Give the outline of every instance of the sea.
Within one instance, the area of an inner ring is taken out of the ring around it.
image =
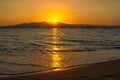
[[[91,64],[109,61],[120,59],[120,28],[0,28],[0,76],[5,75],[15,75],[32,73],[46,71],[51,70],[55,71],[54,70],[70,68],[78,67],[86,65]]]

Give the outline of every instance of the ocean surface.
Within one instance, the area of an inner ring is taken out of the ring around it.
[[[89,64],[102,62],[120,59],[120,28],[1,28],[0,31],[0,75],[6,75],[23,74],[35,72],[51,70],[62,68],[68,68],[80,66]]]

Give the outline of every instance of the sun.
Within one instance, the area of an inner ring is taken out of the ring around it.
[[[53,19],[51,22],[51,24],[55,26],[56,25],[58,24],[58,20],[57,19]]]
[[[59,25],[59,23],[70,23],[68,22],[72,23],[71,22],[73,23],[74,21],[72,15],[74,14],[71,14],[67,11],[62,9],[50,8],[51,9],[46,9],[40,13],[38,13],[37,19],[38,17],[39,21],[44,21],[53,25]]]
[[[57,25],[58,23],[58,19],[51,19],[47,21],[46,22],[52,25]]]
[[[56,19],[52,19],[49,21],[48,22],[53,25],[57,25],[58,23],[58,19],[54,18]]]
[[[56,23],[59,22],[55,19],[54,18],[53,23]]]
[[[47,15],[46,16],[45,22],[46,21],[54,25],[58,24],[58,23],[63,20],[61,18],[63,17],[59,14],[61,13],[57,14],[59,13],[50,13]]]

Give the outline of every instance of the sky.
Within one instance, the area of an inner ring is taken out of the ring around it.
[[[0,0],[0,26],[11,25],[13,25],[22,23],[39,22],[45,21],[50,22],[55,21],[73,24],[90,24],[107,25],[120,25],[120,0]]]

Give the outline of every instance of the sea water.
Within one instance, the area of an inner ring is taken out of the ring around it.
[[[88,64],[96,63],[118,59],[120,59],[120,28],[1,28],[0,31],[0,75],[6,75],[21,74],[35,72],[43,71],[61,68],[68,68],[75,67]]]

